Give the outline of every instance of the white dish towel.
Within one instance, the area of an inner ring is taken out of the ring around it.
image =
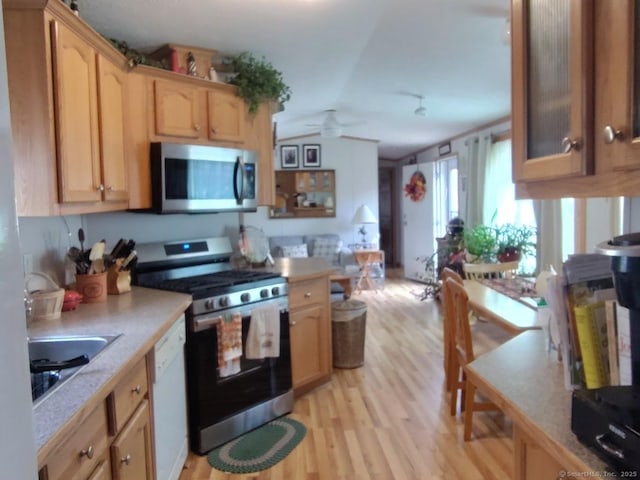
[[[245,356],[249,359],[261,359],[267,357],[278,357],[280,349],[280,312],[278,304],[274,303],[265,306],[257,307],[252,310],[251,319],[245,347]]]

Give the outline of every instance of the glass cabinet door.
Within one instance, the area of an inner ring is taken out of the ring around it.
[[[592,173],[592,74],[592,48],[593,36],[590,21],[593,14],[592,2],[579,0],[512,0],[512,107],[514,174],[514,181],[542,180],[582,175]]]
[[[624,170],[640,168],[640,54],[638,48],[640,44],[640,0],[619,0],[614,2],[597,2],[595,11],[596,25],[596,108],[595,147],[598,172],[609,170]]]

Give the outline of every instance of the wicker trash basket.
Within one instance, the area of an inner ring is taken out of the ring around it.
[[[354,368],[362,366],[364,362],[364,354],[367,308],[366,303],[358,300],[349,299],[344,301],[337,301],[332,304],[332,332],[333,354],[333,366],[339,368]]]

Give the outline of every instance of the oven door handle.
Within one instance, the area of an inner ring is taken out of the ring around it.
[[[271,302],[261,302],[250,305],[233,308],[221,312],[194,318],[192,325],[192,331],[197,332],[202,331],[216,326],[222,320],[224,315],[230,315],[239,314],[243,317],[250,317],[251,313],[254,308],[268,305],[270,303],[277,303],[281,314],[288,311],[288,302],[285,296],[283,301],[274,300]]]

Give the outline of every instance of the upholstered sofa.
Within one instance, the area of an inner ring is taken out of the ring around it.
[[[357,272],[358,267],[355,261],[351,250],[345,247],[339,235],[335,234],[316,234],[314,235],[295,235],[273,236],[269,237],[269,246],[271,255],[275,258],[286,257],[325,257],[334,267]],[[331,288],[331,292],[332,300],[339,299],[344,292],[343,288],[337,283],[332,283]]]

